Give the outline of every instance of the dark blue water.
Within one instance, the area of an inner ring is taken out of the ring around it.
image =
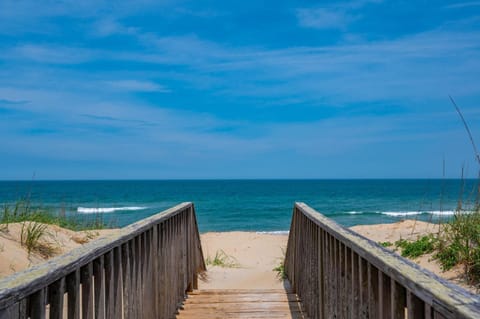
[[[448,219],[456,208],[459,194],[463,193],[464,201],[472,203],[475,199],[476,180],[467,180],[461,193],[461,180],[174,180],[170,181],[34,181],[28,182],[6,181],[0,182],[0,203],[12,203],[27,196],[33,205],[59,212],[63,211],[88,218],[101,215],[105,222],[118,227],[126,225],[184,201],[194,202],[201,232],[239,230],[262,231],[283,231],[289,229],[292,209],[295,201],[302,201],[345,226],[393,222],[407,218],[416,218],[422,220]]]

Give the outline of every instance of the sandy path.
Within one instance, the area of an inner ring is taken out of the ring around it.
[[[279,289],[283,288],[283,282],[277,278],[277,274],[273,269],[281,263],[288,239],[288,235],[281,235],[259,234],[251,232],[227,232],[223,233],[206,233],[201,235],[201,240],[205,258],[210,257],[210,259],[214,258],[216,252],[222,250],[229,256],[233,256],[238,264],[236,268],[227,268],[216,266],[207,265],[208,270],[206,280],[199,281],[199,288],[204,289],[245,289],[249,288],[268,289]]]

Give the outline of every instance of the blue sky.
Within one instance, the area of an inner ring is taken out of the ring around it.
[[[447,177],[459,177],[464,165],[468,176],[476,176],[478,168],[465,130],[447,95],[452,95],[462,110],[475,139],[480,143],[480,1],[390,1],[384,0],[314,1],[42,1],[0,0],[0,179],[60,179],[181,178],[374,178],[441,177],[444,159]]]

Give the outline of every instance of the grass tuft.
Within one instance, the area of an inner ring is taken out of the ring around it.
[[[47,225],[36,222],[23,222],[21,230],[21,236],[20,241],[22,246],[25,246],[29,255],[34,250],[40,251],[40,240],[46,233]]]
[[[222,250],[217,250],[214,257],[207,256],[206,260],[205,261],[206,265],[219,266],[219,267],[230,268],[235,268],[239,267],[239,264],[235,257],[231,256],[227,254]]]

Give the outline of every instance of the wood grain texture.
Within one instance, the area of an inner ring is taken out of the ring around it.
[[[214,291],[206,290],[190,292],[183,307],[175,318],[181,319],[232,318],[270,318],[274,319],[281,318],[302,318],[304,319],[309,318],[305,313],[304,308],[298,296],[287,290],[216,290]]]

